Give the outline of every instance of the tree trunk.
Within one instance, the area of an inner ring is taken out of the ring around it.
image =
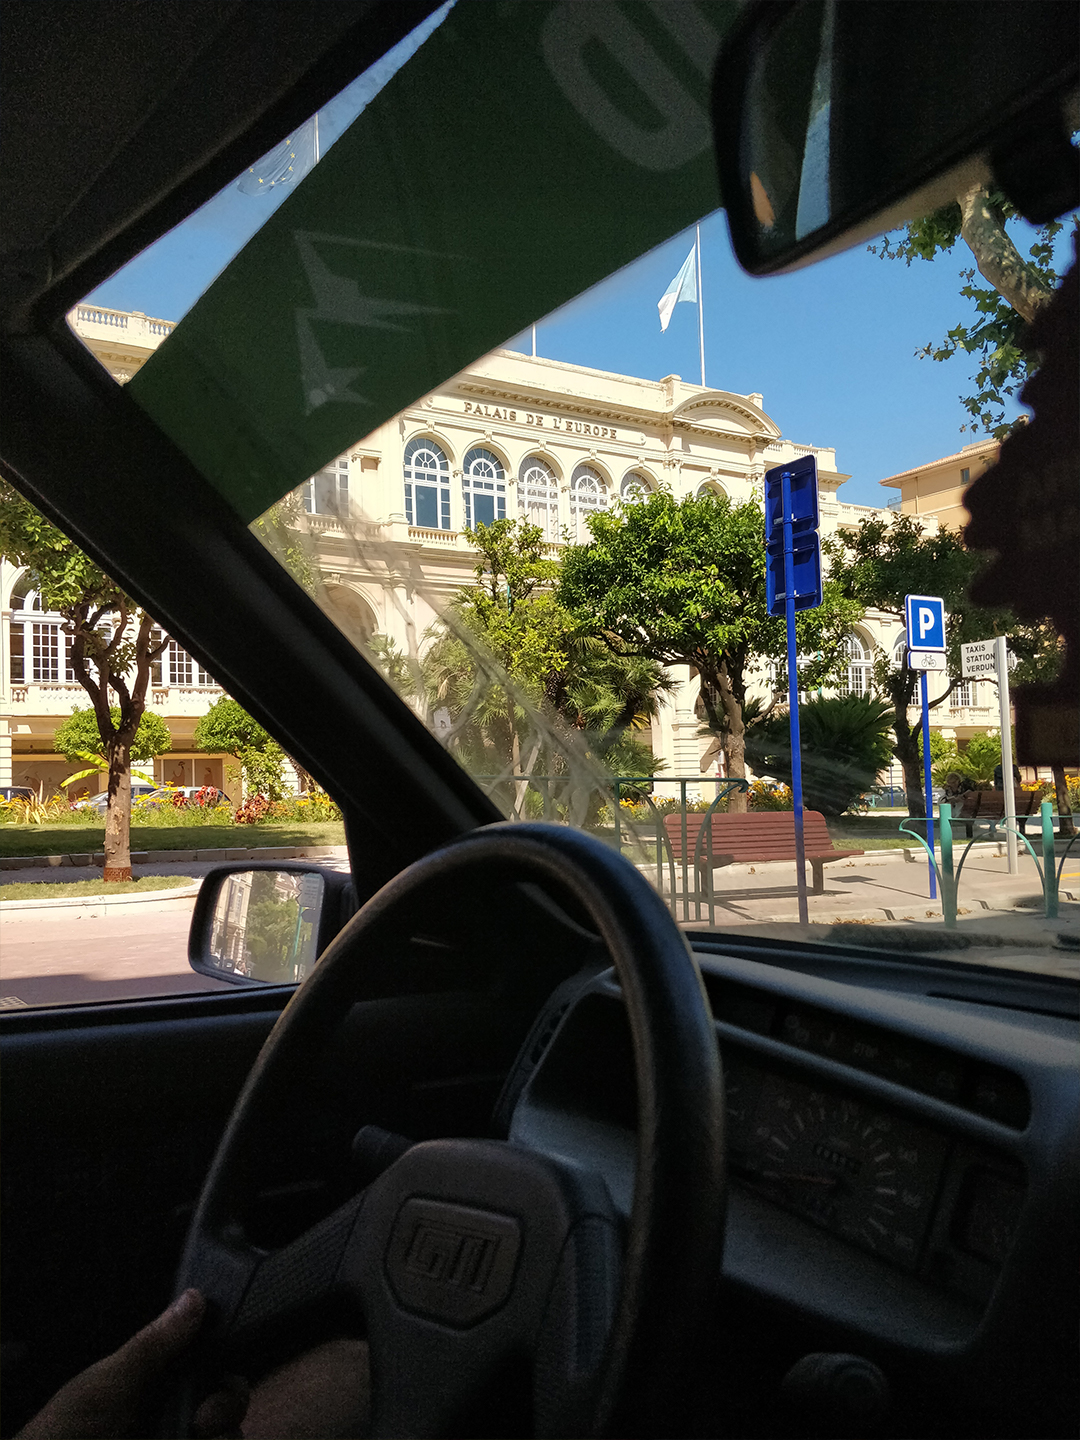
[[[721,666],[717,676],[717,688],[723,708],[723,723],[722,739],[726,762],[725,768],[728,778],[746,780],[745,753],[745,725],[743,717],[743,697],[739,695],[725,662]],[[742,814],[748,811],[748,797],[746,792],[739,790],[731,793],[728,799],[728,812]]]
[[[1073,836],[1076,832],[1072,814],[1067,782],[1063,764],[1055,764],[1052,768],[1055,790],[1056,807],[1059,817],[1059,828],[1058,832],[1060,836]]]
[[[926,814],[922,762],[918,745],[918,731],[907,724],[906,709],[896,704],[894,725],[896,736],[895,753],[902,766],[909,816],[925,818]]]
[[[109,762],[108,793],[105,827],[103,880],[108,883],[132,880],[130,852],[131,785],[130,772],[130,738],[122,733],[107,744],[106,753]]]

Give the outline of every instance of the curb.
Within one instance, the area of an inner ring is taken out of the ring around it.
[[[73,918],[69,914],[73,910],[79,912],[75,918],[99,918],[108,912],[127,907],[148,907],[145,913],[163,913],[171,910],[188,909],[200,890],[200,883],[192,885],[142,893],[128,893],[110,896],[106,894],[77,896],[65,896],[54,899],[39,899],[0,901],[0,924],[15,923],[34,920]]]
[[[913,906],[844,911],[834,907],[808,916],[808,924],[841,925],[845,923],[909,923],[940,926],[942,919],[940,905],[929,914],[929,908],[936,903],[927,899],[922,914],[912,914]],[[1017,904],[994,905],[978,897],[966,901],[970,915],[1021,915],[1034,919],[1045,920],[1041,909]],[[799,923],[798,910],[765,915],[743,916],[727,913],[717,917],[716,926],[720,928],[767,923]],[[680,927],[711,928],[708,921],[691,920],[680,923]],[[1059,899],[1075,902],[1080,895],[1063,889],[1059,891]],[[1066,923],[1060,916],[1059,921],[1050,923]]]
[[[273,860],[335,858],[347,856],[347,846],[315,846],[181,850],[131,851],[131,865],[150,864]],[[66,853],[58,855],[18,857],[0,856],[0,871],[45,868],[104,866],[104,853]]]

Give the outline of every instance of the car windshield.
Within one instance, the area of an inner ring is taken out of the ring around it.
[[[705,116],[709,72],[730,7],[705,4],[661,25],[639,15],[634,62],[673,78],[665,112],[620,128],[612,115],[645,76],[585,63],[591,45],[625,60],[625,34],[594,34],[581,6],[578,59],[549,56],[510,90],[501,82],[500,27],[477,43],[485,7],[445,9],[198,213],[84,300],[68,318],[77,334],[204,474],[509,819],[544,819],[582,827],[624,850],[688,928],[938,952],[959,960],[1066,975],[1078,971],[1068,947],[1080,851],[1070,848],[1078,771],[1014,761],[1002,683],[1051,679],[1059,660],[1054,633],[971,605],[965,592],[981,561],[963,547],[964,490],[995,462],[1001,438],[1023,418],[1015,374],[991,381],[978,372],[978,314],[1008,301],[972,278],[973,256],[957,233],[924,263],[919,225],[794,274],[759,282],[740,272],[727,241]],[[229,698],[175,645],[156,681],[162,705],[188,704],[184,746],[155,762],[153,806],[208,807],[223,798],[253,826],[279,806],[306,804],[332,824],[333,802],[284,757],[230,771],[192,740],[204,715]],[[1067,225],[1036,230],[1009,215],[1009,233],[1052,291],[1067,263]],[[41,621],[12,609],[27,687],[45,639]],[[603,186],[583,192],[575,149],[589,143],[608,158]],[[462,96],[499,145],[462,140]],[[527,94],[550,102],[541,134]],[[799,610],[790,634],[783,601],[790,584]]]

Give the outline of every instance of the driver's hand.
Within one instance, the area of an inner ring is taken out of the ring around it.
[[[149,1435],[154,1429],[164,1381],[194,1342],[205,1316],[206,1302],[198,1290],[188,1289],[158,1317],[110,1355],[82,1372],[60,1389],[35,1417],[18,1433],[17,1440],[115,1440]],[[247,1406],[247,1388],[239,1381],[208,1396],[195,1414],[194,1429],[197,1436],[214,1437],[238,1434]]]

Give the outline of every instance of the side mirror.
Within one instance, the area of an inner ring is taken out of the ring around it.
[[[738,261],[752,274],[782,273],[930,213],[977,183],[997,183],[1031,223],[1045,223],[1077,205],[1077,166],[1064,107],[1074,99],[1078,76],[1076,7],[1053,0],[937,0],[932,5],[896,0],[758,0],[728,34],[717,62],[713,90],[713,120],[721,193]]]
[[[260,863],[218,867],[205,877],[196,901],[189,934],[188,960],[195,971],[237,984],[291,984],[303,981],[330,940],[337,934],[356,907],[350,877],[309,864]]]

